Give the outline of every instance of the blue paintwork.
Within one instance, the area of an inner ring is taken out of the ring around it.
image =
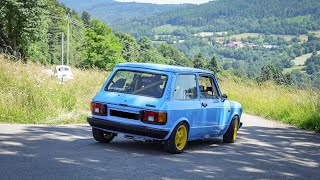
[[[227,100],[223,102],[219,99],[200,99],[200,93],[197,93],[198,95],[197,99],[191,100],[177,100],[173,99],[174,88],[177,75],[182,74],[193,74],[197,76],[204,74],[212,76],[218,89],[218,93],[221,98],[222,94],[215,77],[211,72],[199,69],[165,65],[142,63],[122,63],[117,65],[104,84],[92,101],[103,103],[108,105],[108,115],[111,108],[112,109],[138,114],[140,110],[149,110],[163,112],[167,112],[167,123],[164,125],[147,124],[138,120],[131,120],[124,118],[109,116],[102,116],[92,115],[92,117],[106,120],[119,122],[125,124],[129,124],[148,127],[158,129],[166,130],[171,132],[162,140],[165,140],[169,138],[171,133],[179,122],[183,121],[187,122],[189,129],[189,133],[188,140],[204,139],[211,137],[217,137],[225,134],[233,117],[237,115],[241,120],[242,107],[239,103]],[[159,73],[167,75],[168,79],[165,91],[161,98],[156,98],[113,92],[108,92],[104,90],[110,79],[116,71],[122,69],[155,73]],[[150,137],[145,137],[137,136],[133,134],[128,134],[135,137],[150,139]],[[207,103],[208,107],[203,107],[201,103]],[[145,106],[151,103],[154,107]],[[120,106],[125,103],[129,106]],[[198,92],[200,91],[199,87],[197,84]],[[109,132],[120,133],[112,131]],[[108,129],[103,130],[108,131]]]

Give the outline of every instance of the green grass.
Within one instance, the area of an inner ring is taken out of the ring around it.
[[[101,87],[107,76],[106,73],[95,70],[84,71],[73,69],[73,73],[75,74],[75,79],[64,84],[59,84],[56,79],[49,76],[41,66],[31,63],[25,65],[20,62],[13,62],[8,60],[4,60],[0,55],[0,123],[7,123],[40,124],[54,124],[77,123],[82,123],[86,121],[85,116],[89,114],[89,103],[91,99]]]
[[[231,39],[234,38],[237,40],[241,40],[243,38],[254,37],[258,37],[259,35],[259,33],[243,33],[241,34],[235,34],[230,36],[222,37],[215,38],[216,41],[222,41],[229,38]]]
[[[287,22],[290,23],[301,23],[305,21],[309,21],[311,17],[311,15],[307,15],[305,16],[299,16],[288,18],[286,18]]]
[[[283,73],[289,73],[294,70],[298,70],[302,71],[302,69],[306,66],[294,66],[290,68],[285,68],[283,71]]]
[[[157,34],[170,34],[177,30],[181,30],[185,28],[186,27],[173,26],[169,24],[165,24],[167,25],[163,25],[152,29],[152,31],[156,33]]]
[[[303,65],[304,65],[305,61],[309,58],[311,57],[312,53],[307,53],[309,54],[305,54],[301,56],[297,57],[293,60],[296,66]],[[317,52],[319,55],[320,51]]]
[[[221,82],[219,83],[223,92],[228,94],[230,98],[228,98],[240,102],[243,106],[245,114],[246,113],[258,115],[267,118],[280,121],[299,127],[320,132],[320,92],[316,92],[311,90],[300,90],[287,87],[277,86],[270,82],[264,84],[260,86],[251,81],[243,81],[239,79],[228,77],[230,78],[223,78]]]

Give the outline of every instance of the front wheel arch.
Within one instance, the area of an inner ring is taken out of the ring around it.
[[[240,124],[240,120],[238,115],[234,115],[227,129],[227,130],[223,136],[223,141],[227,143],[234,143],[236,140],[237,136],[237,132],[239,129]]]

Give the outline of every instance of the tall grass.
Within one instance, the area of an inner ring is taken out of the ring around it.
[[[0,122],[5,123],[21,123],[44,124],[78,123],[85,122],[85,118],[89,113],[89,103],[92,97],[98,92],[105,80],[108,74],[97,70],[90,70],[84,71],[72,69],[76,79],[68,81],[63,84],[60,83],[54,78],[49,75],[46,69],[37,64],[29,63],[25,65],[20,62],[13,62],[5,59],[0,54]]]
[[[221,79],[220,85],[223,92],[228,94],[230,99],[240,102],[243,106],[244,112],[257,115],[271,119],[277,120],[306,129],[314,130],[320,132],[320,93],[312,90],[300,90],[293,88],[281,86],[278,86],[270,82],[258,86],[255,82],[249,81],[245,81],[235,78],[226,77]]]

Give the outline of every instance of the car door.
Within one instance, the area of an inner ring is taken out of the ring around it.
[[[202,115],[200,101],[198,98],[197,77],[196,74],[179,74],[176,76],[176,80],[174,85],[173,94],[172,100],[166,103],[169,111],[169,119],[174,121],[181,120],[188,120],[190,126],[189,135],[188,139],[191,140],[199,138],[200,130],[199,128],[201,124]]]
[[[218,89],[217,84],[213,75],[209,74],[200,74],[198,77],[199,90],[201,107],[202,107],[202,114],[203,124],[202,124],[204,131],[205,134],[216,135],[220,134],[222,130],[223,130],[225,125],[223,124],[227,114],[227,110],[225,102],[221,102],[221,94]]]

